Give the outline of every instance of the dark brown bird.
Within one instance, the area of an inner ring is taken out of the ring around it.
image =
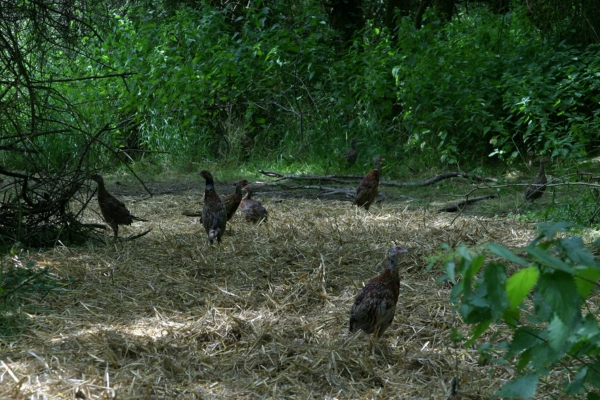
[[[394,318],[397,303],[399,295],[399,270],[398,259],[399,255],[408,252],[404,247],[394,246],[388,252],[388,259],[386,269],[379,275],[368,282],[355,299],[350,315],[349,326],[350,332],[361,330],[368,334],[373,334],[374,337],[381,337],[384,332],[391,324]]]
[[[344,154],[341,156],[347,160],[347,168],[349,168],[353,165],[354,165],[357,160],[358,155],[358,151],[355,146],[357,140],[356,138],[352,138],[350,142],[350,144],[351,148]]]
[[[268,214],[266,210],[260,202],[251,198],[252,192],[250,186],[245,186],[244,189],[247,193],[240,203],[239,207],[246,221],[257,223],[263,220],[267,222]]]
[[[96,181],[98,185],[98,201],[102,215],[105,220],[113,230],[115,239],[118,237],[118,225],[131,225],[134,220],[146,222],[148,221],[132,215],[126,207],[124,203],[116,198],[107,191],[105,187],[103,177],[97,174],[95,174],[89,178]]]
[[[532,184],[528,186],[525,192],[525,199],[532,202],[542,196],[546,190],[547,178],[545,174],[545,163],[550,161],[548,158],[544,157],[540,161],[540,169],[537,177]]]
[[[204,170],[199,173],[204,177],[206,182],[205,193],[205,198],[202,213],[202,219],[201,221],[207,233],[209,242],[211,245],[216,237],[218,243],[221,243],[221,237],[225,231],[227,219],[227,212],[224,204],[221,199],[217,194],[214,187],[214,181],[210,172]]]
[[[229,195],[221,196],[221,199],[225,206],[227,215],[227,222],[232,218],[239,206],[242,199],[242,188],[248,184],[248,180],[243,180],[235,183],[235,192]]]
[[[377,196],[380,176],[379,168],[381,162],[386,161],[381,157],[375,157],[374,170],[365,176],[358,186],[353,204],[360,207],[364,207],[367,211]]]

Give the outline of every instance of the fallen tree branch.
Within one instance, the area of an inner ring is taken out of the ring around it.
[[[497,195],[486,195],[488,196],[483,196],[471,199],[468,199],[460,202],[454,205],[449,206],[439,209],[438,212],[456,212],[461,210],[467,205],[472,204],[479,201],[489,199],[494,199],[500,197]]]
[[[195,212],[189,211],[184,211],[183,210],[182,215],[192,217],[201,217],[202,215],[202,211]]]
[[[399,182],[380,180],[379,185],[396,187],[423,186],[429,186],[442,180],[458,177],[475,181],[484,182],[497,182],[497,179],[493,178],[484,177],[480,175],[458,172],[446,172],[425,180],[409,182]],[[318,176],[320,175],[290,174],[284,174],[274,171],[257,170],[258,172],[267,176],[275,178],[279,178],[279,180],[287,179],[298,180],[309,180],[328,181],[342,183],[347,183],[348,180],[355,181],[359,181],[363,179],[363,176],[353,175],[344,175],[338,174]]]
[[[124,241],[131,241],[140,238],[144,236],[153,230],[153,228],[151,228],[139,234],[125,238]]]
[[[299,186],[292,189],[311,189],[325,191],[327,192],[322,194],[325,196],[328,195],[340,194],[344,194],[347,196],[354,196],[356,191],[355,189],[338,188],[330,187],[315,185],[307,185],[303,186]]]

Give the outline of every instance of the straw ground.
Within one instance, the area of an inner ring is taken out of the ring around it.
[[[375,204],[370,213],[351,207],[349,202],[291,199],[275,202],[262,198],[270,213],[268,223],[260,225],[245,224],[238,214],[230,221],[222,246],[207,246],[206,235],[197,220],[182,216],[180,211],[199,208],[199,190],[159,196],[138,203],[125,199],[132,213],[153,221],[122,228],[124,236],[152,227],[154,231],[137,241],[114,243],[107,232],[105,243],[91,243],[85,248],[61,248],[4,260],[7,264],[34,261],[41,267],[47,267],[61,282],[75,282],[42,298],[25,300],[37,304],[36,313],[26,314],[26,327],[21,335],[1,341],[0,396],[23,399],[28,398],[182,398],[315,398],[446,399],[453,376],[460,377],[462,398],[487,398],[513,373],[509,368],[478,364],[476,350],[465,349],[449,340],[452,326],[466,331],[448,303],[450,286],[436,283],[441,271],[425,272],[426,258],[436,253],[442,243],[467,245],[496,241],[510,247],[524,245],[533,237],[529,226],[510,220],[463,215],[452,224],[455,214],[434,213],[402,202]],[[402,262],[400,299],[394,322],[369,353],[367,335],[348,333],[349,307],[365,282],[383,269],[387,251],[394,242],[410,250]],[[100,217],[90,210],[86,218],[98,222]]]

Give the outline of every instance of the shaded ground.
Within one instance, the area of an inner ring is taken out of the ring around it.
[[[426,272],[427,258],[437,253],[441,244],[472,244],[496,241],[510,247],[526,245],[533,236],[531,226],[510,219],[478,215],[438,213],[413,202],[386,201],[372,207],[371,214],[351,207],[349,202],[288,198],[258,188],[257,198],[262,198],[270,214],[267,225],[247,225],[237,216],[230,222],[222,247],[209,247],[198,219],[180,216],[182,210],[197,210],[204,183],[179,181],[148,184],[157,195],[144,199],[122,195],[136,193],[133,184],[107,186],[126,201],[133,214],[153,220],[121,229],[124,237],[152,227],[153,232],[134,242],[113,243],[107,232],[106,243],[91,243],[87,248],[60,248],[36,254],[31,252],[3,260],[16,266],[35,261],[39,267],[46,266],[66,286],[61,290],[26,300],[26,326],[22,335],[1,341],[2,354],[0,395],[11,398],[282,398],[411,398],[446,399],[453,376],[460,377],[463,399],[486,399],[513,373],[509,368],[478,364],[476,350],[466,350],[449,339],[452,326],[466,331],[447,303],[450,287],[435,283],[440,271]],[[411,253],[404,259],[400,300],[394,323],[370,353],[366,334],[348,334],[347,318],[355,294],[382,268],[387,250],[394,242],[408,247]],[[90,210],[86,218],[99,223],[99,216]],[[218,185],[220,193],[228,192],[229,185]],[[549,395],[544,387],[539,398]]]

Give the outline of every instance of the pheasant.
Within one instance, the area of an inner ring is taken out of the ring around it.
[[[118,229],[119,225],[131,225],[134,220],[137,221],[147,222],[147,220],[131,215],[124,203],[116,198],[107,191],[105,187],[103,178],[101,175],[95,174],[89,178],[96,181],[98,185],[98,201],[102,215],[105,220],[113,230],[115,239],[118,239]]]
[[[380,176],[379,168],[381,162],[386,161],[381,157],[376,157],[374,163],[374,170],[365,176],[358,186],[353,204],[360,207],[364,207],[367,211],[377,196]]]
[[[227,214],[227,222],[232,218],[239,206],[242,199],[242,188],[248,184],[248,180],[243,180],[235,183],[235,192],[232,194],[220,197],[225,206]]]
[[[388,259],[386,269],[376,277],[370,280],[356,297],[350,313],[349,326],[350,333],[361,329],[368,334],[373,334],[374,337],[380,337],[391,324],[394,318],[397,303],[399,295],[399,271],[398,258],[400,254],[406,253],[409,251],[403,247],[395,246],[388,251]]]
[[[244,189],[247,193],[245,197],[242,200],[239,207],[246,221],[253,222],[257,223],[263,220],[267,222],[268,214],[262,203],[258,201],[251,198],[252,192],[250,186],[245,186]]]
[[[216,237],[218,243],[221,243],[221,239],[226,227],[227,217],[227,212],[225,206],[215,191],[213,178],[210,172],[204,170],[199,173],[204,177],[206,182],[205,191],[205,199],[203,208],[201,221],[207,233],[209,242],[211,245]]]
[[[228,195],[220,195],[221,199],[225,205],[227,213],[227,220],[229,221],[233,216],[238,208],[240,202],[242,198],[242,188],[248,184],[248,180],[243,180],[234,184],[235,188],[235,193]],[[202,211],[183,211],[182,215],[193,217],[200,217],[200,222],[202,222]]]
[[[348,169],[354,165],[357,160],[358,155],[358,151],[355,146],[357,140],[356,138],[352,138],[350,142],[350,144],[351,148],[344,154],[341,156],[347,160],[347,167]]]
[[[544,164],[550,161],[547,157],[543,157],[540,161],[540,169],[537,177],[531,185],[526,188],[525,195],[525,199],[532,202],[542,196],[546,190],[547,178],[545,174]]]

